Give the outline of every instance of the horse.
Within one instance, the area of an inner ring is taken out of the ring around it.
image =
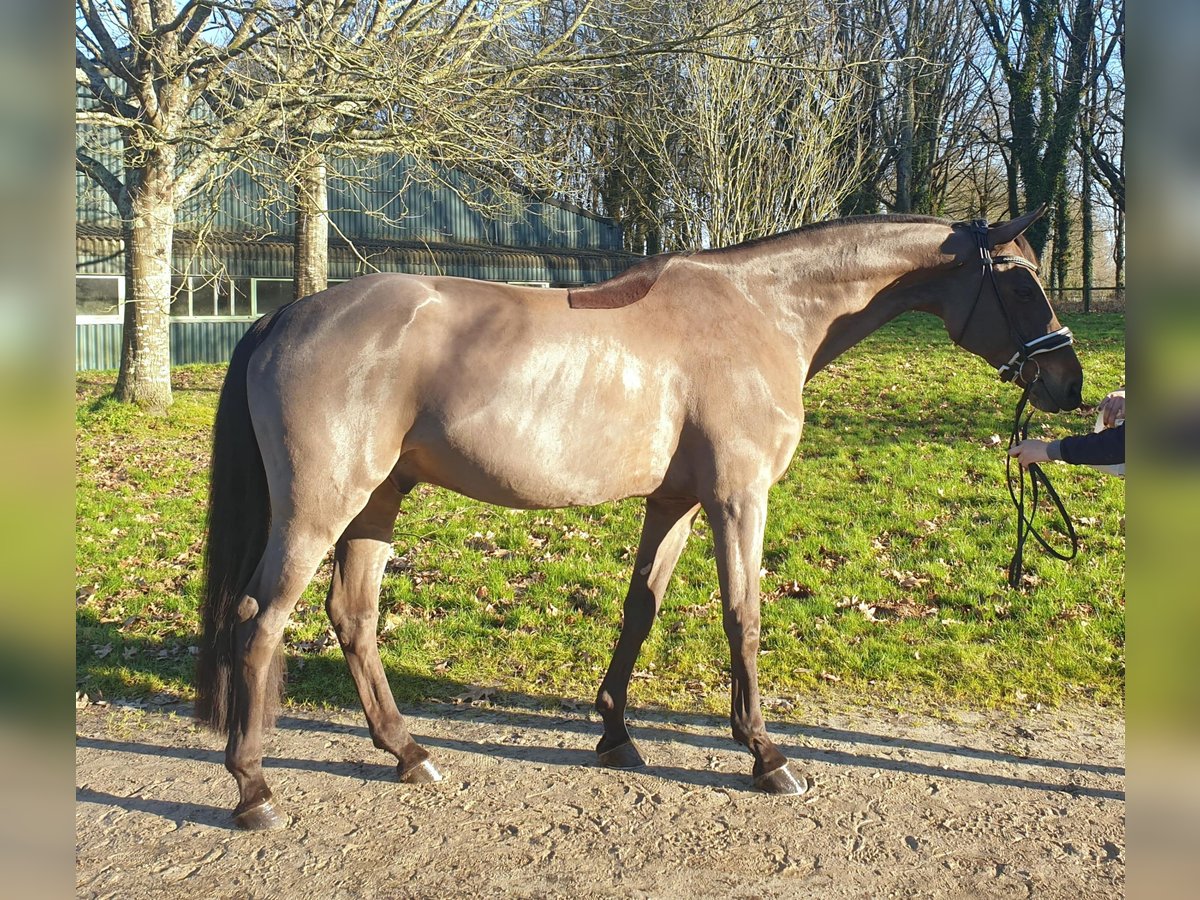
[[[535,288],[432,275],[371,274],[296,301],[255,322],[233,352],[214,422],[196,718],[228,738],[224,763],[238,785],[234,823],[252,831],[286,824],[262,772],[264,730],[273,726],[281,687],[281,638],[292,609],[331,546],[336,548],[326,608],[356,686],[374,744],[396,756],[399,780],[416,785],[442,778],[428,752],[412,738],[393,698],[377,647],[378,597],[401,500],[420,482],[519,510],[584,506],[631,497],[645,498],[645,515],[618,640],[595,704],[604,726],[596,751],[601,766],[631,769],[644,763],[624,722],[631,673],[697,515],[703,509],[712,530],[725,630],[731,650],[731,734],[753,754],[752,784],[768,794],[799,794],[808,788],[768,735],[761,710],[757,666],[760,632],[759,576],[769,488],[785,473],[802,433],[804,385],[833,359],[893,318],[912,309],[939,315],[954,343],[989,362],[1047,412],[1081,405],[1082,369],[1037,277],[1037,258],[1022,233],[1045,208],[1002,223],[963,223],[912,215],[849,217],[727,247],[652,256],[605,283],[574,289]]]

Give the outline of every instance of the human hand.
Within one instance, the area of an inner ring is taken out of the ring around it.
[[[1125,418],[1125,389],[1110,392],[1099,405],[1099,410],[1103,415],[1103,423],[1106,428],[1113,427],[1117,424],[1117,421]]]
[[[1015,445],[1008,450],[1009,456],[1017,458],[1022,468],[1026,468],[1033,463],[1040,463],[1049,461],[1048,448],[1048,442],[1032,439],[1026,439]]]

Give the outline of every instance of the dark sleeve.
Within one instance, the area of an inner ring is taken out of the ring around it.
[[[1125,463],[1125,426],[1123,424],[1097,433],[1064,438],[1059,443],[1061,457],[1064,462],[1087,465],[1112,465]]]

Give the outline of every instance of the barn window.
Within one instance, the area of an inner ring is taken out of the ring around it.
[[[95,275],[76,275],[76,316],[96,316],[115,317],[120,315],[123,295],[123,278],[119,276]]]
[[[172,293],[171,314],[172,318],[198,318],[227,317],[233,314],[233,299],[229,280],[213,276],[177,276],[172,279]]]
[[[252,279],[255,315],[261,315],[276,309],[292,300],[294,284],[291,279]]]

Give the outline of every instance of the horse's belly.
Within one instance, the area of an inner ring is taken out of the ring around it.
[[[447,402],[420,415],[405,443],[405,453],[418,469],[415,476],[487,502],[522,508],[547,508],[588,505],[626,497],[652,494],[662,483],[679,442],[681,411],[677,393],[669,383],[649,383],[632,364],[619,374],[615,386],[609,381],[571,385],[560,380],[518,381],[499,378],[483,403]]]
[[[485,502],[516,508],[553,508],[591,505],[626,497],[648,495],[656,490],[664,480],[677,439],[664,432],[642,433],[637,441],[606,434],[602,422],[593,433],[582,423],[569,428],[517,429],[511,423],[485,422],[452,430],[439,439],[417,438],[403,456],[416,480],[430,482]]]

